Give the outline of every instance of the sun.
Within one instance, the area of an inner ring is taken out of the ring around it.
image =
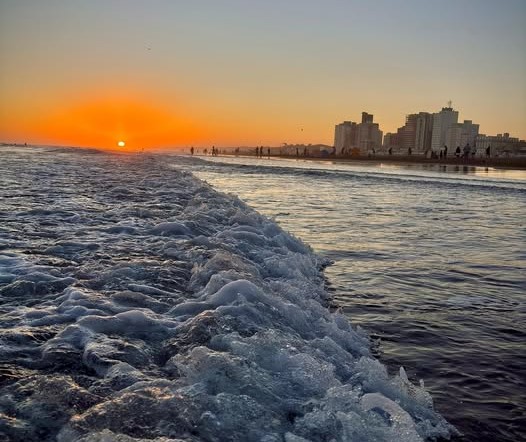
[[[122,141],[118,141],[117,145],[119,146],[117,147],[125,147],[126,143],[125,142],[121,140]]]

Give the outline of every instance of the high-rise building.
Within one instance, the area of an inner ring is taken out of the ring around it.
[[[431,149],[432,140],[433,124],[433,114],[426,112],[419,112],[416,117],[415,142],[414,149],[415,153],[425,153]]]
[[[378,124],[373,122],[374,115],[362,111],[362,122],[358,124],[351,121],[345,121],[335,126],[335,139],[334,144],[337,155],[347,149],[359,148],[362,154],[367,152],[373,149],[380,148],[382,144],[383,133],[379,128]]]
[[[373,123],[373,115],[366,112],[362,112],[362,119],[361,123]]]
[[[356,145],[357,129],[357,123],[350,121],[343,121],[345,122],[335,125],[335,139],[334,143],[335,149],[337,154],[339,154],[345,149],[350,149]]]
[[[433,125],[431,143],[431,151],[438,152],[446,145],[447,131],[452,125],[458,122],[458,111],[454,111],[452,107],[444,107],[440,112],[433,114]],[[449,152],[453,146],[448,146]]]
[[[358,126],[358,130],[356,148],[357,146],[362,154],[366,153],[371,150],[382,147],[383,133],[379,128],[379,124],[373,122],[373,115],[362,111],[362,122]]]
[[[445,144],[450,147],[452,152],[457,147],[462,148],[467,145],[471,147],[475,147],[476,138],[479,132],[479,125],[474,123],[470,120],[464,120],[464,123],[455,123],[451,125],[447,132]]]
[[[424,112],[406,115],[406,121],[404,126],[398,128],[396,135],[390,137],[391,147],[397,148],[404,153],[412,152],[413,153],[422,154],[426,152],[430,149],[431,145],[432,128],[433,124],[433,118],[432,114]]]

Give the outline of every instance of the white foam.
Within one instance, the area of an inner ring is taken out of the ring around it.
[[[366,441],[418,440],[450,435],[453,430],[433,409],[430,395],[410,382],[403,370],[398,376],[389,376],[384,366],[372,358],[366,333],[353,328],[345,316],[327,310],[328,295],[321,270],[329,263],[314,254],[305,244],[244,204],[239,198],[221,194],[184,171],[172,170],[155,158],[96,155],[64,151],[31,164],[12,158],[0,168],[0,176],[22,175],[21,186],[45,185],[30,179],[34,175],[51,177],[54,191],[64,193],[63,208],[24,210],[3,206],[16,229],[0,232],[0,292],[4,294],[0,320],[0,362],[12,368],[12,380],[0,387],[0,413],[7,417],[0,428],[11,439],[72,441],[192,440],[279,441],[355,440]],[[21,223],[43,219],[54,224],[53,237],[36,228],[27,235]],[[37,248],[38,256],[23,252]]]

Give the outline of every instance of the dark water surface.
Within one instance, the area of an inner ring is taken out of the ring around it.
[[[191,170],[220,190],[236,194],[259,211],[275,219],[283,226],[335,263],[325,271],[334,291],[334,304],[342,308],[355,324],[365,328],[377,344],[378,357],[393,371],[403,364],[411,380],[423,379],[435,402],[435,407],[462,432],[465,441],[517,441],[526,439],[525,369],[526,365],[526,318],[525,311],[526,281],[526,172],[456,166],[447,167],[352,165],[298,161],[259,160],[244,158],[218,158],[211,162],[192,161]]]

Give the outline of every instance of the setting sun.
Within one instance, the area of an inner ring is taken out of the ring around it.
[[[123,141],[118,141],[117,145],[120,147],[125,147],[125,144],[127,144]]]

